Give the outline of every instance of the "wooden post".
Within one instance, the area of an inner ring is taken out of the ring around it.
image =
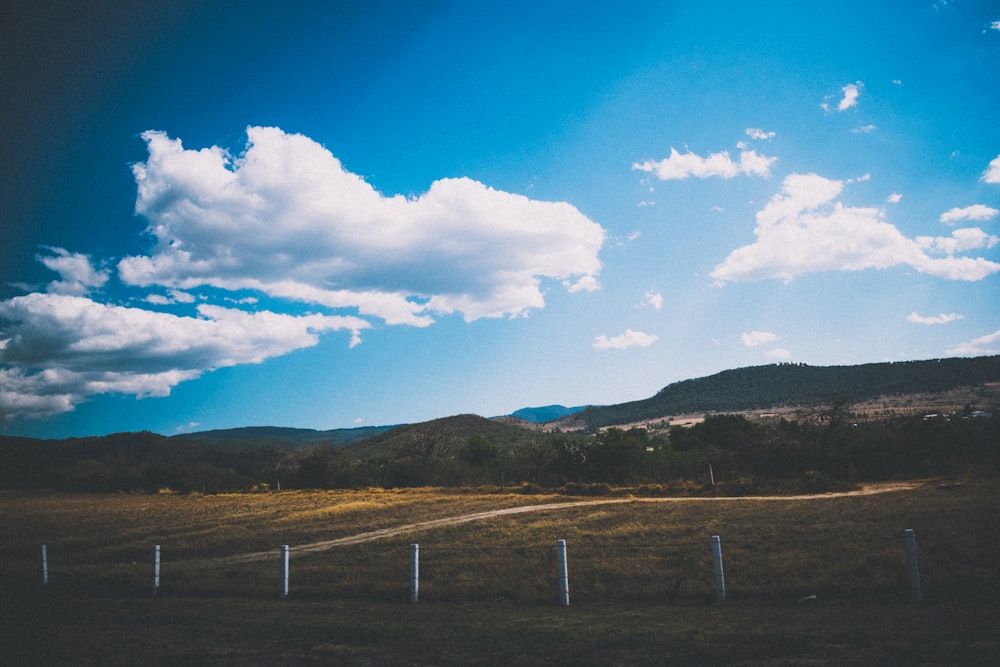
[[[286,598],[289,593],[289,545],[282,545],[281,550],[282,573],[281,594],[281,598]]]
[[[724,602],[726,597],[724,572],[723,565],[720,536],[714,535],[711,539],[713,556],[716,593],[717,602]]]
[[[708,469],[708,484],[709,488],[714,488],[715,484],[713,468],[711,464],[709,464]]]
[[[47,545],[42,543],[41,548],[41,564],[42,586],[46,587],[49,581],[48,572]]]
[[[410,603],[417,603],[419,596],[419,545],[415,543],[410,545]]]
[[[560,538],[557,542],[557,554],[559,578],[559,582],[560,602],[562,606],[569,606],[569,595],[568,572],[567,561],[566,540]]]
[[[920,575],[917,554],[917,550],[915,534],[912,529],[906,529],[905,534],[908,559],[908,565],[911,587],[911,597],[914,602],[922,602],[922,597]]]
[[[161,556],[160,545],[154,545],[153,570],[153,595],[158,594],[160,586],[160,562]]]

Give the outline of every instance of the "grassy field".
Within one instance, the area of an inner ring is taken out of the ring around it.
[[[809,499],[696,499],[678,502],[626,497],[619,503],[557,508],[567,497],[514,494],[485,489],[462,492],[422,489],[398,491],[300,492],[217,496],[2,494],[4,518],[0,525],[1,643],[5,664],[368,665],[658,665],[880,665],[1000,665],[998,530],[1000,499],[997,482],[967,481],[959,485],[924,484],[912,490],[863,496]],[[451,525],[405,530],[377,540],[313,551],[306,545],[376,530],[503,508],[540,504],[554,507]],[[924,602],[911,603],[903,530],[917,533]],[[558,605],[555,540],[568,540],[571,606]],[[715,603],[710,536],[721,536],[726,572],[727,602]],[[421,544],[420,603],[408,602],[409,543]],[[290,596],[279,599],[279,545],[291,544]],[[152,545],[162,545],[161,590],[152,596]],[[38,549],[47,544],[50,583],[42,590]],[[263,554],[253,560],[232,558],[250,552]]]

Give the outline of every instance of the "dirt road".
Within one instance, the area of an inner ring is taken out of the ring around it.
[[[503,516],[533,512],[559,510],[578,507],[633,503],[753,502],[800,500],[804,501],[869,495],[910,490],[927,483],[920,481],[909,482],[897,482],[867,485],[859,490],[811,495],[722,497],[606,498],[512,507],[401,525],[334,539],[324,540],[296,546],[292,549],[295,553],[312,553],[330,550],[338,547],[368,542],[432,528],[450,526]],[[273,559],[276,551],[272,550],[247,553],[213,559],[213,562],[235,563],[259,561]]]

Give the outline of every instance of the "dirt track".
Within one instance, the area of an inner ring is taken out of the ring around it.
[[[295,553],[311,553],[320,552],[343,546],[368,542],[427,529],[462,524],[502,516],[548,510],[558,510],[586,506],[634,503],[724,502],[757,502],[799,500],[813,500],[868,495],[909,490],[920,487],[925,481],[887,483],[868,485],[859,490],[811,495],[722,497],[614,498],[595,499],[514,507],[411,523],[329,540],[324,540],[296,546],[292,549]],[[214,562],[238,563],[274,559],[274,549],[266,551],[253,552],[218,558]]]

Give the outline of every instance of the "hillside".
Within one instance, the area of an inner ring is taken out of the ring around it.
[[[852,480],[858,474],[881,480],[896,475],[933,475],[963,469],[997,470],[996,430],[1000,421],[980,418],[1000,413],[1000,357],[830,367],[785,364],[729,370],[712,376],[670,384],[648,400],[590,408],[544,425],[509,416],[495,419],[463,414],[415,424],[324,431],[260,426],[168,437],[148,432],[49,441],[0,436],[0,489],[43,488],[84,491],[183,489],[203,492],[272,488],[338,488],[373,485],[408,486],[525,482],[535,483],[663,481],[697,477],[710,463],[726,473],[799,479],[804,471],[819,471],[832,480]],[[859,427],[843,438],[829,415],[835,411]],[[748,419],[735,413],[774,412],[788,421]],[[931,411],[943,414],[930,422],[922,417]],[[689,429],[672,427],[697,422]]]
[[[528,422],[535,423],[541,423],[548,422],[563,418],[583,410],[587,406],[567,407],[560,405],[549,405],[547,406],[522,408],[512,413],[509,416]]]
[[[420,423],[400,426],[345,447],[347,453],[360,458],[407,458],[425,461],[453,456],[472,439],[477,438],[500,450],[507,449],[529,438],[524,429],[495,420],[469,414],[442,418]]]
[[[173,440],[188,441],[211,445],[222,448],[252,449],[262,447],[273,447],[281,449],[293,448],[306,445],[329,444],[340,447],[366,439],[396,427],[394,426],[378,426],[323,430],[267,426],[265,427],[247,427],[204,431],[172,436]]]
[[[626,424],[678,415],[719,412],[737,412],[772,408],[828,405],[832,403],[858,403],[886,396],[941,393],[961,387],[973,387],[1000,382],[1000,356],[840,366],[820,367],[801,364],[779,364],[729,370],[707,377],[682,381],[668,385],[651,398],[609,406],[591,406],[572,417],[590,430],[612,425]]]

